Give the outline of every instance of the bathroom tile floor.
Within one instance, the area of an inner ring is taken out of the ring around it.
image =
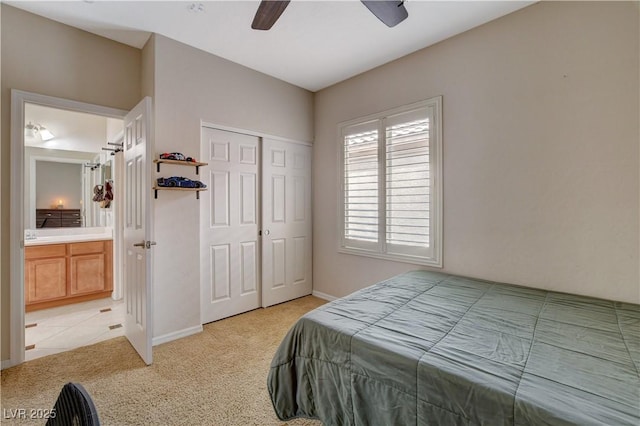
[[[25,313],[25,362],[48,355],[66,351],[124,335],[124,319],[125,315],[124,304],[122,300],[116,301],[110,298],[96,300]]]

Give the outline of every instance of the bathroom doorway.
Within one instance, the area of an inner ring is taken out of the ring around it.
[[[24,362],[124,335],[124,318],[121,229],[123,174],[121,147],[123,139],[123,118],[70,110],[25,101],[23,150],[24,168],[24,282]]]

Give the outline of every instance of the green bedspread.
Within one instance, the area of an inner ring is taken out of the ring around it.
[[[283,420],[299,417],[318,418],[326,425],[461,425],[474,424],[497,425],[558,425],[571,424],[640,425],[640,306],[489,282],[424,271],[414,271],[390,279],[323,306],[302,317],[290,330],[273,358],[268,379],[268,388],[276,414]]]

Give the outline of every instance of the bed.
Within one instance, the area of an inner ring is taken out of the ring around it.
[[[425,271],[414,271],[397,276],[324,305],[300,318],[281,343],[271,364],[267,385],[276,414],[282,421],[300,417],[320,419],[325,425],[460,425],[475,424],[498,425],[554,425],[577,424],[640,425],[640,306],[636,305],[496,283]]]

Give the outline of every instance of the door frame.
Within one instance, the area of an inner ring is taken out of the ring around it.
[[[2,369],[23,363],[25,355],[25,326],[24,322],[25,310],[24,279],[24,196],[24,108],[27,103],[120,119],[124,119],[128,111],[114,108],[45,95],[13,89],[11,89],[11,116],[10,127],[11,149],[10,180],[10,229],[9,233],[10,283],[10,358],[2,362]]]
[[[112,300],[118,300],[124,297],[124,221],[124,203],[125,199],[123,195],[124,189],[124,158],[115,156],[112,160],[112,180],[114,180],[114,199],[115,207],[113,221],[114,232],[113,237],[114,241],[123,242],[120,244],[113,244],[114,280],[114,287],[112,295]],[[124,139],[124,129],[114,136],[111,142],[116,143],[123,143]]]
[[[204,127],[225,131],[263,138],[292,143],[313,147],[313,143],[310,141],[305,141],[293,139],[288,138],[279,136],[275,136],[267,133],[239,128],[234,127],[201,120],[200,126],[200,130]]]

